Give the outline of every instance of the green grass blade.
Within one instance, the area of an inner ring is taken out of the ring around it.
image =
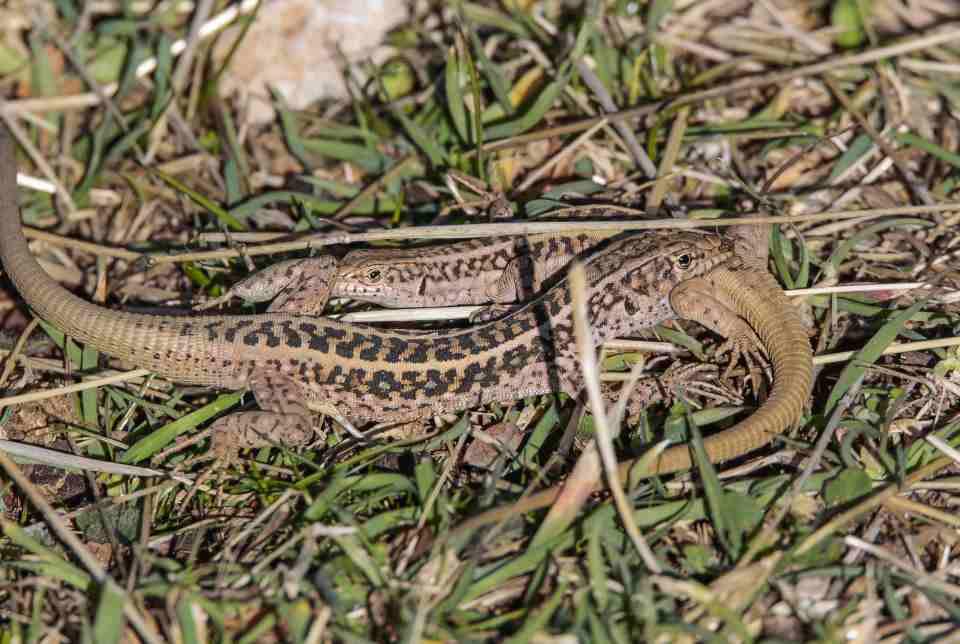
[[[126,598],[126,592],[111,581],[101,585],[99,599],[97,605],[93,631],[94,641],[98,644],[114,644],[119,643],[124,633],[126,622],[124,615],[124,605]]]
[[[241,400],[243,392],[235,392],[218,396],[214,401],[195,411],[185,415],[177,420],[167,424],[132,445],[119,459],[119,463],[132,464],[140,462],[148,458],[169,444],[179,435],[196,427],[200,424],[235,405]]]
[[[920,301],[895,315],[879,329],[875,335],[858,351],[842,371],[829,396],[825,408],[825,415],[829,415],[835,406],[852,385],[861,378],[866,371],[866,367],[875,363],[882,353],[896,338],[905,324],[925,305],[925,301]]]

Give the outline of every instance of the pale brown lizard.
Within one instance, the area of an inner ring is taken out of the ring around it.
[[[205,310],[237,297],[250,302],[272,301],[267,311],[320,315],[330,298],[347,298],[388,307],[413,307],[493,304],[470,318],[475,322],[490,321],[515,307],[497,306],[530,300],[559,278],[562,270],[577,258],[584,258],[610,241],[611,234],[598,232],[567,235],[506,236],[416,247],[354,250],[339,260],[330,254],[279,262],[253,274],[235,284],[222,296],[196,307]]]
[[[12,282],[37,315],[91,347],[174,380],[232,390],[251,389],[262,411],[233,414],[214,422],[214,449],[229,453],[242,446],[265,444],[267,438],[287,444],[302,444],[312,433],[312,414],[322,411],[351,422],[412,420],[438,413],[550,392],[581,393],[582,380],[573,339],[570,290],[565,279],[508,317],[467,330],[422,337],[400,335],[314,317],[283,314],[184,317],[117,312],[82,301],[51,279],[30,253],[18,214],[14,149],[6,131],[0,138],[0,258]],[[734,241],[713,235],[660,232],[619,240],[586,261],[588,315],[594,343],[631,334],[669,319],[697,314],[702,322],[720,333],[752,324],[770,355],[775,377],[770,397],[751,417],[704,441],[712,461],[728,460],[765,444],[799,418],[812,382],[811,350],[799,318],[771,276],[737,255]],[[687,448],[678,445],[663,452],[646,474],[662,473],[690,467],[691,461]]]

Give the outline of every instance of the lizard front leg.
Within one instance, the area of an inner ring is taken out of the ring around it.
[[[483,292],[484,300],[494,303],[486,306],[470,315],[469,321],[474,324],[490,322],[506,316],[523,306],[523,302],[529,300],[534,295],[532,285],[528,282],[532,279],[534,268],[532,261],[527,257],[517,257],[510,262],[496,281],[484,287]]]
[[[268,312],[282,312],[301,315],[320,315],[327,303],[336,280],[339,261],[331,255],[321,255],[316,257],[288,260],[274,264],[240,281],[220,297],[195,307],[196,310],[206,309],[225,303],[236,297],[249,302],[262,302],[273,300],[268,308]]]
[[[756,334],[746,321],[738,315],[717,289],[704,278],[696,278],[684,282],[674,288],[670,295],[670,303],[676,314],[682,318],[695,321],[727,339],[717,350],[717,355],[731,354],[729,364],[723,375],[726,380],[742,356],[751,370],[755,365],[764,363],[763,346]]]

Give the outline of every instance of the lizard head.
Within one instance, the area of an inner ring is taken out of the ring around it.
[[[690,232],[663,231],[630,236],[611,245],[607,252],[601,254],[587,264],[588,314],[592,320],[604,320],[603,325],[616,335],[626,335],[676,317],[669,303],[670,292],[679,284],[706,274],[718,266],[735,258],[733,242],[720,236]]]
[[[334,286],[334,297],[344,297],[364,301],[368,299],[385,306],[397,306],[404,305],[416,297],[417,285],[420,281],[413,265],[402,261],[391,261],[385,258],[368,259],[358,256],[355,262],[340,267]]]

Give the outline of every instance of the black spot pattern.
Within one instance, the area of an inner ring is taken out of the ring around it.
[[[419,337],[384,334],[370,329],[312,321],[308,318],[231,320],[228,329],[215,322],[194,330],[230,339],[240,338],[243,346],[301,350],[295,356],[273,361],[250,352],[258,359],[257,369],[280,370],[318,387],[318,397],[344,406],[348,416],[376,418],[389,411],[426,413],[441,401],[453,400],[460,406],[509,396],[512,391],[555,390],[580,382],[578,373],[563,373],[576,365],[569,290],[564,280],[544,297],[518,309],[514,314],[495,323],[478,326],[468,332]],[[678,234],[631,236],[606,253],[589,259],[590,290],[588,317],[597,337],[603,339],[615,332],[631,332],[655,322],[651,302],[662,301],[679,279],[672,263]],[[587,246],[584,240],[550,239],[544,246],[554,253],[571,253]],[[679,249],[689,254],[694,268],[704,261],[706,250],[686,244]],[[661,309],[655,314],[662,317],[668,312]],[[623,319],[623,312],[637,319]],[[494,263],[503,259],[494,254]],[[471,259],[480,270],[479,260]]]

